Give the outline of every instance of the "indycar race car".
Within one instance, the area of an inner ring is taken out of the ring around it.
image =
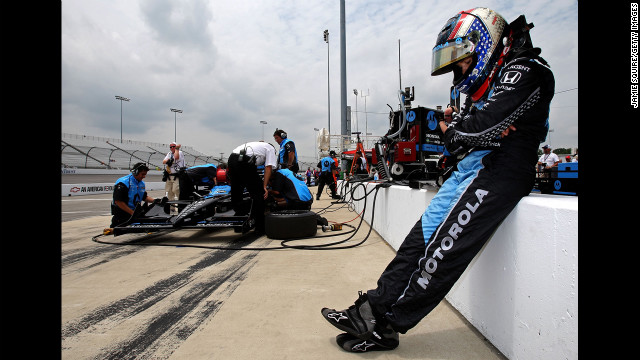
[[[227,184],[226,169],[216,169],[216,175],[219,185],[212,186],[212,182],[206,183],[199,181],[200,178],[212,177],[212,166],[197,166],[187,170],[183,175],[192,178],[190,182],[181,182],[180,188],[190,190],[182,192],[180,200],[169,200],[165,197],[160,201],[149,204],[145,203],[136,207],[133,214],[127,221],[114,227],[109,232],[115,236],[132,233],[149,233],[167,230],[233,228],[235,232],[244,234],[254,228],[256,223],[252,215],[253,202],[248,191],[244,189],[241,201],[236,210],[233,209],[231,198],[231,186]],[[265,205],[265,233],[269,238],[284,239],[315,236],[317,229],[317,225],[328,225],[327,220],[308,210],[280,210],[271,195],[267,200]],[[171,208],[177,207],[179,211],[177,215],[171,214]],[[204,189],[197,188],[202,185]],[[258,171],[263,172],[263,168]]]
[[[235,215],[235,211],[232,209],[230,189],[230,185],[221,185],[213,187],[207,195],[190,200],[176,200],[170,201],[165,198],[158,203],[139,205],[135,208],[134,213],[127,221],[114,227],[113,232],[114,236],[131,233],[144,233],[166,230],[187,229],[224,228],[233,227],[235,231],[244,233],[252,229],[255,225],[255,220],[250,216],[252,201],[247,191],[243,193],[242,207],[247,215]],[[170,215],[170,209],[172,205],[185,206],[177,215]]]

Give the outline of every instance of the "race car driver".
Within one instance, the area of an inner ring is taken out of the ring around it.
[[[484,7],[460,12],[448,20],[438,35],[432,54],[432,77],[453,71],[453,85],[471,100],[461,114],[453,113],[453,121],[448,126],[442,120],[446,149],[453,155],[463,155],[454,172],[444,183],[402,243],[395,256],[378,279],[376,288],[360,294],[354,305],[342,311],[326,308],[321,309],[322,317],[344,332],[336,337],[337,344],[347,351],[357,352],[395,349],[399,344],[399,336],[414,327],[438,305],[496,229],[523,197],[529,194],[534,185],[538,146],[546,138],[550,102],[554,93],[555,78],[544,60],[539,57],[540,48],[533,48],[528,32],[533,26],[521,16],[509,24],[495,11]]]

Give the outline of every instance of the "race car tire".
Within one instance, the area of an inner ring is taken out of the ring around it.
[[[317,232],[317,216],[314,212],[306,210],[279,210],[281,211],[272,212],[265,215],[265,233],[268,238],[282,240],[287,239],[311,237],[315,236]]]

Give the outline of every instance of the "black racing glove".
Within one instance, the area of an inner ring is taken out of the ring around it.
[[[165,197],[159,198],[154,199],[153,204],[159,204],[163,206],[168,200],[168,197],[164,196]]]

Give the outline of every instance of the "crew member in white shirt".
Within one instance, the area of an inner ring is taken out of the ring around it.
[[[251,208],[251,214],[256,221],[255,232],[260,233],[264,233],[264,218],[265,200],[269,194],[267,187],[272,174],[275,170],[277,166],[277,159],[275,147],[269,143],[263,142],[249,142],[238,146],[234,149],[228,159],[228,167],[226,175],[229,180],[231,188],[231,198],[233,209],[237,215],[246,215],[250,209],[243,208],[242,203],[242,196],[245,186],[253,202]],[[264,177],[261,179],[257,169],[264,164]]]

